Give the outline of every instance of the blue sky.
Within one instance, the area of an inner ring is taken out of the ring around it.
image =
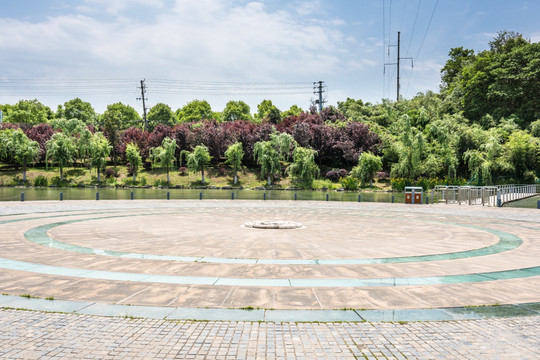
[[[121,101],[142,110],[137,87],[140,79],[146,79],[148,106],[164,101],[175,110],[193,99],[207,99],[215,111],[221,111],[228,100],[245,100],[256,113],[256,105],[264,99],[271,99],[282,111],[295,104],[305,109],[309,107],[313,82],[323,80],[327,86],[327,103],[334,104],[349,97],[377,103],[383,98],[395,99],[395,66],[382,66],[386,62],[396,62],[396,47],[387,48],[397,43],[397,31],[401,32],[401,56],[414,58],[414,69],[403,59],[401,70],[401,94],[409,99],[419,91],[438,90],[441,69],[451,48],[461,46],[479,51],[486,49],[489,41],[501,30],[517,31],[534,42],[540,41],[540,1],[460,0],[329,0],[297,1],[269,0],[260,2],[239,0],[0,0],[0,103],[14,103],[20,99],[38,99],[55,110],[57,105],[75,97],[91,102],[98,112],[103,112],[108,104]]]

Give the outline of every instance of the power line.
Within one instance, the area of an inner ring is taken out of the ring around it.
[[[417,53],[416,57],[415,58],[418,62],[418,58],[423,46],[425,40],[429,31],[431,23],[435,13],[438,3],[439,0],[436,0],[435,4],[433,9],[425,32],[420,46]],[[411,70],[408,80],[407,84],[407,88],[406,91],[408,91],[413,70]]]
[[[414,33],[417,21],[420,8],[421,4],[421,0],[419,0],[413,25],[410,36],[406,55],[408,55],[408,54]]]
[[[438,3],[439,0],[436,0],[430,19],[420,46],[416,56],[415,58],[418,59],[418,57],[420,53],[427,35],[433,18],[437,7]]]
[[[0,79],[0,95],[25,96],[50,96],[71,95],[75,96],[82,95],[108,95],[132,93],[134,83],[138,84],[141,80],[131,79],[56,79]],[[221,81],[204,81],[161,79],[147,79],[145,85],[152,86],[152,92],[158,94],[237,95],[277,95],[306,94],[312,91],[312,82],[243,82]]]

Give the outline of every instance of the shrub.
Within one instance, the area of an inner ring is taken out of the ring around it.
[[[333,170],[326,172],[326,178],[331,181],[334,182],[338,181],[340,178],[340,177],[337,171]]]
[[[357,191],[359,187],[358,182],[355,178],[350,177],[346,177],[341,179],[341,183],[344,189],[346,190],[353,191]]]
[[[411,180],[406,178],[394,178],[392,179],[391,180],[391,186],[393,190],[399,191],[403,191],[406,186],[410,186],[411,184]]]
[[[45,187],[48,186],[48,180],[45,176],[41,175],[39,175],[35,178],[34,182],[34,186],[41,186]]]
[[[160,187],[158,186],[164,187],[168,187],[169,185],[167,181],[162,179],[156,179],[154,182],[153,186],[156,187]]]
[[[115,178],[119,176],[117,169],[113,168],[107,168],[104,170],[104,174],[106,178],[108,178],[115,177]]]
[[[321,179],[319,180],[314,180],[312,183],[312,188],[315,190],[319,190],[323,189],[334,190],[339,186],[331,181],[326,179]]]
[[[179,167],[178,171],[181,176],[183,176],[187,175],[188,171],[188,169],[187,168],[182,166],[183,167]]]
[[[347,176],[348,174],[347,170],[345,169],[341,169],[337,170],[337,171],[339,178],[343,178]]]
[[[61,180],[59,176],[56,176],[51,179],[50,184],[53,186],[61,187],[63,186],[67,186],[69,185],[69,181],[65,179],[63,180]]]
[[[217,174],[220,176],[225,176],[226,173],[226,169],[223,167],[219,167],[217,170]]]
[[[376,173],[376,176],[378,180],[385,180],[389,179],[390,175],[386,172],[385,172],[380,171]]]
[[[152,163],[149,161],[145,161],[143,165],[143,167],[146,171],[150,171],[152,168]]]

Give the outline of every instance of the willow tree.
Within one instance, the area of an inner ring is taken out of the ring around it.
[[[359,156],[358,165],[354,167],[351,171],[351,176],[361,181],[361,185],[364,186],[368,181],[371,187],[373,178],[377,172],[382,169],[382,161],[380,157],[373,154],[369,152],[364,152]]]
[[[136,176],[140,167],[142,164],[142,160],[138,146],[134,143],[129,143],[126,147],[125,154],[126,152],[126,159],[129,164],[130,169],[131,168],[133,175],[133,180],[135,183],[136,179]]]
[[[271,140],[277,150],[281,160],[285,161],[289,160],[291,151],[296,148],[297,144],[293,137],[287,133],[283,133],[275,132],[269,135]]]
[[[226,159],[227,157],[226,163],[233,169],[234,175],[234,184],[237,184],[238,179],[237,174],[238,170],[240,170],[244,153],[241,142],[236,142],[228,147],[225,153]]]
[[[189,170],[194,172],[199,171],[201,172],[201,181],[204,185],[205,181],[205,177],[204,172],[205,168],[209,165],[212,158],[207,147],[203,145],[197,145],[192,152],[187,154],[187,166]]]
[[[46,160],[47,164],[50,162],[59,166],[60,175],[60,179],[63,180],[63,168],[67,166],[69,162],[72,162],[75,157],[77,150],[73,138],[72,138],[61,132],[53,134],[51,138],[46,144],[47,149],[46,154]]]
[[[175,155],[176,148],[178,147],[175,139],[170,139],[169,137],[165,137],[162,142],[162,145],[154,148],[150,148],[150,157],[153,165],[160,167],[165,167],[167,175],[167,183],[170,184],[170,179],[169,174],[170,168],[176,160]]]
[[[271,183],[271,177],[275,174],[279,173],[281,169],[280,159],[280,155],[276,149],[275,144],[271,141],[263,141],[255,143],[254,148],[254,156],[256,160],[257,164],[259,164],[261,168],[261,177],[267,177],[269,186]]]
[[[299,180],[307,185],[311,186],[313,180],[319,172],[319,168],[316,164],[314,158],[317,153],[315,150],[307,148],[301,147],[296,147],[293,152],[293,163],[289,166],[288,171],[291,176],[295,179]]]
[[[23,173],[23,181],[26,181],[26,172],[27,164],[31,163],[36,161],[39,155],[39,144],[35,141],[31,140],[26,136],[22,130],[18,129],[10,133],[12,135],[7,138],[7,142],[5,144],[6,148],[11,152],[13,162],[16,164],[21,165]]]
[[[92,137],[90,142],[90,146],[91,166],[96,168],[97,172],[97,181],[100,182],[101,180],[100,176],[100,172],[105,166],[107,159],[111,153],[112,147],[109,142],[101,132],[96,132]]]

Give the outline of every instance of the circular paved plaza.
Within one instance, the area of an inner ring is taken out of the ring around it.
[[[270,346],[267,342],[270,328],[275,336],[275,324],[286,324],[288,331],[298,326],[288,321],[354,322],[452,320],[466,327],[480,321],[498,323],[499,333],[522,327],[532,338],[522,336],[511,341],[532,354],[539,354],[538,329],[540,310],[540,216],[538,210],[436,205],[405,206],[401,204],[265,201],[103,201],[2,203],[0,217],[0,307],[71,312],[85,315],[32,314],[46,322],[59,317],[64,321],[117,322],[119,318],[94,318],[87,315],[142,317],[142,326],[159,319],[184,321],[188,319],[219,320],[217,327],[231,327],[241,335],[248,326],[251,334],[257,321],[265,321],[264,331],[257,325],[257,333],[265,333],[264,352],[258,339],[255,354],[268,356]],[[321,325],[310,325],[316,338],[324,338],[329,326],[341,327],[338,345],[325,352],[324,339],[311,346],[325,357],[345,357],[363,355],[377,357],[429,357],[431,353],[398,348],[393,340],[385,339],[394,349],[387,355],[372,338],[371,347],[360,339],[352,350],[353,339],[365,324]],[[15,310],[4,310],[0,319],[1,328],[11,316],[29,322]],[[310,357],[311,352],[293,345],[296,357]],[[427,328],[447,327],[448,322],[429,322]],[[191,354],[195,357],[211,354],[201,349]],[[388,325],[382,323],[375,329],[381,335]],[[0,348],[0,354],[9,355],[5,342]],[[470,352],[489,359],[490,352],[483,352]],[[202,323],[186,321],[197,329]],[[253,223],[265,225],[252,228]]]

